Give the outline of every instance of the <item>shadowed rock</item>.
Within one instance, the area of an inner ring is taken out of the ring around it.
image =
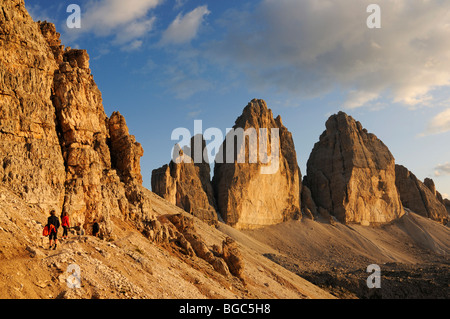
[[[444,203],[439,200],[433,181],[430,179],[426,179],[424,184],[418,178],[406,168],[400,165],[396,165],[396,183],[400,196],[403,205],[418,214],[427,217],[444,224],[448,223],[448,212]],[[443,199],[441,195],[439,199]]]

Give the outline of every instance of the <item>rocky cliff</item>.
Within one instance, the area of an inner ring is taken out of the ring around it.
[[[114,215],[122,219],[128,218],[132,210],[139,206],[141,218],[144,199],[138,200],[135,195],[140,192],[142,181],[140,173],[139,159],[143,154],[142,148],[129,133],[124,118],[116,112],[108,119],[102,106],[102,97],[89,68],[89,57],[86,51],[64,48],[53,24],[45,22],[34,23],[26,11],[23,0],[1,1],[2,9],[0,16],[0,79],[1,83],[0,116],[0,177],[3,185],[14,191],[30,204],[36,204],[47,213],[51,209],[68,212],[74,226],[80,225],[86,228],[95,218],[100,221],[102,237],[112,236],[111,219]]]
[[[408,169],[401,165],[396,165],[395,169],[396,175],[396,184],[403,205],[418,214],[423,216],[445,224],[448,222],[448,212],[445,205],[445,202],[440,194],[436,190],[434,183],[431,179],[427,178],[423,183],[412,173]]]
[[[319,142],[315,144],[307,164],[307,174],[305,182],[311,191],[315,203],[320,210],[324,210],[333,215],[340,221],[344,223],[359,223],[365,225],[373,223],[385,223],[396,219],[405,213],[395,184],[395,163],[394,158],[383,142],[363,128],[361,124],[343,112],[339,113],[330,117],[326,123],[326,129],[320,137]]]
[[[21,195],[27,202],[37,204],[44,210],[54,209],[61,210],[63,205],[65,190],[65,166],[58,135],[58,125],[55,109],[51,101],[54,75],[58,68],[58,64],[55,60],[46,40],[42,35],[38,24],[32,22],[24,6],[23,1],[2,1],[2,11],[0,15],[0,182],[16,193]]]
[[[225,222],[239,229],[250,229],[279,223],[292,218],[299,218],[301,213],[300,204],[301,175],[298,165],[292,135],[282,123],[280,115],[275,120],[272,113],[263,100],[254,99],[248,104],[233,126],[234,132],[228,134],[217,155],[215,161],[213,184],[218,210]],[[242,135],[237,134],[239,128],[243,130]],[[274,131],[278,138],[274,135]]]

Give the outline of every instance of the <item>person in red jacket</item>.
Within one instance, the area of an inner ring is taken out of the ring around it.
[[[68,212],[63,212],[61,217],[62,221],[63,232],[62,239],[67,239],[68,237],[68,230],[70,227],[69,221],[69,217],[67,213]]]

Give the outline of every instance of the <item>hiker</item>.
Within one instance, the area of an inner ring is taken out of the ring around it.
[[[58,229],[60,225],[59,219],[55,214],[55,210],[51,210],[50,215],[48,218],[48,220],[47,224],[49,228],[49,249],[53,248],[52,247],[52,240],[54,241],[54,245],[53,250],[55,250],[57,246],[57,235]]]
[[[78,223],[77,225],[72,228],[75,230],[77,237],[78,235],[78,240],[81,240],[81,236],[84,236],[85,234],[85,232],[81,224],[82,223]]]
[[[93,227],[92,229],[92,233],[94,237],[98,237],[97,236],[99,232],[99,225],[96,219],[94,219]]]
[[[67,239],[68,237],[68,229],[70,228],[69,219],[68,213],[64,211],[61,215],[61,219],[62,223],[63,231],[62,239]]]

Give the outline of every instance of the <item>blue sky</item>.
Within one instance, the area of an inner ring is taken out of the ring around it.
[[[144,147],[145,153],[141,163],[144,185],[150,189],[151,170],[169,162],[172,148],[176,141],[171,140],[172,131],[181,126],[193,131],[194,120],[203,120],[203,128],[216,127],[224,131],[231,126],[252,98],[263,98],[276,115],[281,115],[284,125],[292,132],[302,174],[306,174],[306,162],[330,115],[342,110],[361,122],[363,126],[376,135],[388,146],[398,163],[407,167],[420,179],[433,178],[440,193],[450,195],[450,21],[450,1],[436,0],[230,0],[224,1],[202,0],[72,0],[68,1],[26,0],[26,6],[34,20],[45,20],[55,23],[65,46],[86,49],[91,57],[90,65],[96,82],[102,92],[104,107],[108,116],[117,109],[124,115],[131,132]],[[67,29],[66,21],[70,14],[65,11],[70,3],[81,7],[81,29]],[[368,29],[366,22],[370,14],[365,10],[373,2],[381,7],[381,29]]]

